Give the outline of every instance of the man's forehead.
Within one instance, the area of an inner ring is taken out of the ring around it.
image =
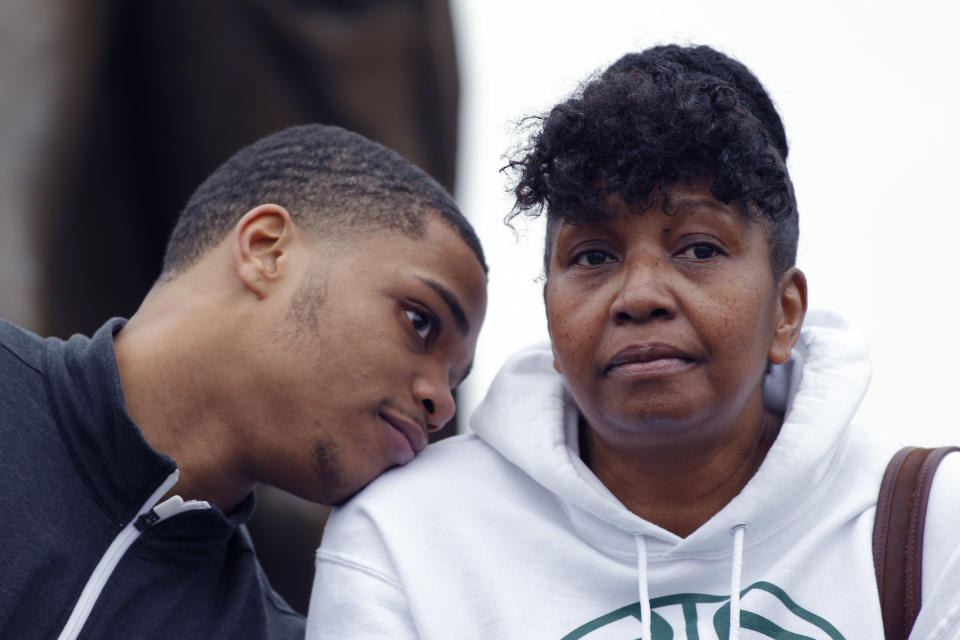
[[[443,302],[459,331],[466,333],[479,321],[471,320],[478,307],[483,307],[486,293],[486,273],[476,253],[457,231],[434,216],[429,216],[422,232],[378,227],[352,233],[339,232],[330,236],[315,235],[318,253],[325,262],[349,263],[359,269],[382,272],[383,284],[396,281],[413,281],[430,288]]]

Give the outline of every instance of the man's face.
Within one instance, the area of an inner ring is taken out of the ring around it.
[[[704,184],[680,185],[669,188],[670,215],[665,215],[659,203],[641,212],[614,195],[607,200],[614,218],[587,224],[561,226],[555,235],[546,291],[548,323],[558,367],[591,428],[610,446],[623,450],[650,444],[668,444],[726,437],[737,425],[763,411],[759,387],[775,343],[779,304],[778,288],[771,272],[768,244],[762,227],[735,207],[718,202]]]
[[[257,471],[258,478],[313,501],[330,504],[344,501],[386,469],[409,462],[426,444],[426,431],[439,429],[453,417],[455,409],[452,391],[469,371],[486,306],[486,276],[475,254],[454,231],[438,219],[430,218],[424,238],[414,238],[388,231],[370,232],[331,248],[327,240],[284,301],[283,313],[278,318],[277,357],[271,359],[268,396],[275,405],[265,429],[271,430],[270,451],[261,457],[271,468]]]

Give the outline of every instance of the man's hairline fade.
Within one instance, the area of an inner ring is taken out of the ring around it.
[[[241,217],[254,208],[264,204],[275,204],[287,210],[295,223],[319,236],[344,237],[360,231],[380,230],[422,239],[428,218],[435,216],[456,232],[473,252],[484,271],[488,270],[479,239],[449,193],[431,177],[395,152],[360,135],[335,126],[314,124],[292,127],[263,138],[237,152],[215,170],[195,191],[185,206],[169,239],[158,283],[168,282],[187,270],[229,235]]]

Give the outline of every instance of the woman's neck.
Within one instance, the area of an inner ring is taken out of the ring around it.
[[[681,537],[685,537],[700,527],[731,501],[744,487],[756,472],[776,438],[783,421],[782,415],[764,411],[760,423],[750,428],[735,429],[721,442],[639,447],[627,451],[613,447],[599,438],[582,417],[579,427],[580,457],[627,509],[647,520]]]

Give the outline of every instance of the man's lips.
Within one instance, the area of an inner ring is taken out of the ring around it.
[[[381,411],[379,414],[382,419],[404,435],[410,444],[412,450],[417,454],[427,446],[427,439],[424,427],[409,418],[393,413],[388,413]]]
[[[696,361],[693,357],[686,352],[674,346],[662,343],[640,345],[632,345],[617,352],[604,368],[604,374],[623,375],[649,374],[670,372],[684,368]]]

